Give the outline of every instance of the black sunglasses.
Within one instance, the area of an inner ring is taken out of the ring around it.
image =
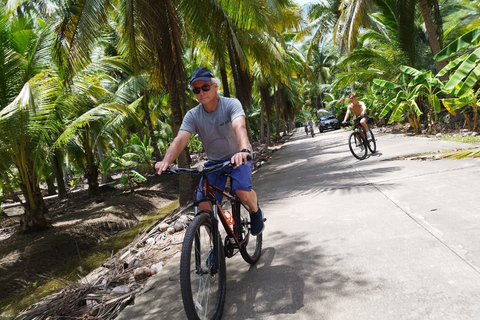
[[[192,92],[195,94],[199,94],[201,90],[205,92],[209,91],[212,85],[211,85],[206,84],[201,87],[197,87],[192,89]]]

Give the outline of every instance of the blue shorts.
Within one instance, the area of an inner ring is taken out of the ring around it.
[[[210,183],[216,186],[222,190],[224,190],[226,185],[227,177],[224,173],[229,173],[232,183],[232,190],[251,191],[252,187],[252,169],[253,165],[250,159],[246,164],[241,165],[234,169],[226,169],[211,173],[208,176]],[[199,186],[197,190],[197,199],[201,199],[203,197],[201,191],[201,186],[202,182],[201,180]],[[205,167],[212,165],[217,163],[227,161],[225,160],[217,162],[213,161],[209,161],[205,163]],[[215,194],[218,202],[221,203],[223,195],[216,193]]]

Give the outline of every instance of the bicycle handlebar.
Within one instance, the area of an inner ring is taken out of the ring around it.
[[[225,168],[233,168],[234,166],[235,165],[230,162],[230,160],[225,160],[227,161],[222,162],[206,167],[202,165],[199,165],[195,168],[174,168],[170,167],[165,170],[164,173],[171,174],[178,174],[176,175],[183,173],[203,175],[221,170]],[[247,160],[252,160],[251,156],[247,156]]]
[[[359,124],[360,120],[365,116],[360,116],[362,115],[355,117],[356,118],[352,120],[348,120],[342,123],[343,124],[345,125],[343,126],[349,126],[353,123]]]

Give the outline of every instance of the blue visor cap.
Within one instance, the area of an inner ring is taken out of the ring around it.
[[[214,78],[214,76],[212,72],[208,69],[204,67],[199,67],[194,71],[190,77],[189,81],[190,85],[197,81],[204,81],[206,82],[211,81],[212,78]]]

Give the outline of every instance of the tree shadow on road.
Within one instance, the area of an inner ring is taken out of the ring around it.
[[[306,250],[309,246],[309,241],[298,238],[288,243],[288,247],[282,246],[278,248],[268,247],[263,249],[260,261],[246,270],[240,266],[241,262],[229,263],[227,290],[227,296],[224,313],[224,319],[257,319],[269,316],[292,315],[303,309],[300,313],[302,317],[306,315],[308,319],[320,319],[325,317],[320,313],[328,311],[330,306],[320,305],[317,309],[317,304],[335,296],[343,296],[353,294],[349,288],[353,283],[355,287],[369,285],[359,274],[353,275],[342,274],[331,264],[341,263],[341,258],[330,256],[324,253],[321,247],[312,247]],[[269,235],[269,242],[271,243],[286,238],[286,234],[282,232],[277,232]],[[239,276],[240,280],[234,280],[235,276]]]

